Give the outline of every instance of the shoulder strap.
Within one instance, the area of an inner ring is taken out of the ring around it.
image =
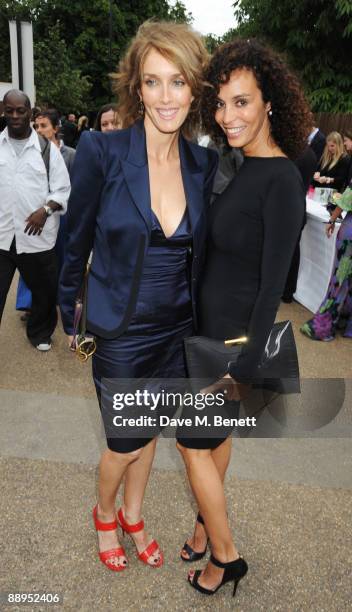
[[[39,144],[40,142],[41,153],[46,170],[49,188],[50,191],[50,141],[46,138],[39,134],[38,133]]]

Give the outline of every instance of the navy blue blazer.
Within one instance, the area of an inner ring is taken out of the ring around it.
[[[87,329],[96,335],[106,338],[115,338],[122,334],[127,328],[134,312],[142,273],[145,254],[149,244],[152,224],[149,178],[144,121],[138,121],[130,128],[110,133],[84,132],[80,139],[73,168],[72,187],[67,216],[68,240],[65,260],[60,279],[59,290],[59,300],[64,328],[67,334],[72,334],[75,299],[81,286],[89,254],[93,248],[93,256],[88,284],[87,315]],[[195,299],[206,234],[206,208],[209,201],[218,159],[215,152],[192,143],[180,136],[179,145],[181,169],[193,238],[192,281],[192,297],[196,321]]]

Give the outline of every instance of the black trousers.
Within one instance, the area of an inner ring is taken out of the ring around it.
[[[32,293],[32,303],[31,312],[27,324],[27,335],[30,342],[35,346],[41,343],[49,342],[57,324],[57,311],[56,304],[58,277],[56,257],[54,249],[36,253],[27,253],[17,254],[16,247],[14,240],[9,251],[0,250],[0,324],[7,296],[16,268],[18,269],[25,282]]]

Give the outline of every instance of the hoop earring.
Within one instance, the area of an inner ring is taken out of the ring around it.
[[[140,115],[144,115],[144,113],[145,109],[144,104],[141,98],[140,99],[138,105],[138,112]]]

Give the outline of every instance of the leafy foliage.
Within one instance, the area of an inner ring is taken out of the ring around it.
[[[60,29],[58,24],[48,29],[48,39],[45,41],[38,41],[35,50],[36,78],[38,84],[36,94],[36,103],[41,107],[58,107],[63,114],[70,113],[74,108],[79,112],[85,112],[87,96],[91,88],[89,78],[81,75],[79,70],[71,66],[69,61],[65,43],[60,34]]]
[[[170,20],[177,22],[185,22],[191,24],[193,21],[193,17],[191,12],[187,11],[185,6],[183,2],[179,0],[176,0],[175,4],[169,8],[167,18],[165,19]]]
[[[115,68],[130,39],[144,20],[154,17],[160,19],[191,22],[193,18],[180,0],[171,5],[167,0],[88,0],[10,0],[0,0],[0,75],[9,73],[9,68],[3,58],[9,56],[9,48],[8,35],[2,36],[3,29],[8,31],[8,19],[19,18],[29,20],[33,23],[35,54],[35,78],[39,101],[49,101],[62,110],[67,109],[85,112],[95,109],[112,98],[109,75]]]
[[[297,2],[285,0],[234,0],[234,10],[239,29],[230,33],[251,37],[255,36],[265,40],[278,50],[285,53],[290,64],[301,76],[314,111],[340,113],[352,112],[352,74],[350,61],[352,50],[352,0],[301,0]]]
[[[215,35],[213,34],[208,34],[204,36],[204,42],[206,46],[209,53],[212,54],[218,46],[224,42],[223,38]]]

